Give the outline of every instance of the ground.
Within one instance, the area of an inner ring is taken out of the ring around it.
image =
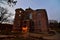
[[[33,33],[29,33],[25,34],[27,33],[23,34],[19,34],[9,35],[0,35],[0,40],[60,40],[59,36],[60,38],[60,33],[55,32],[57,33],[54,35],[42,34]]]

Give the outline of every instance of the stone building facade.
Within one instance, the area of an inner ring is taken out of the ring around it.
[[[19,8],[14,11],[16,12],[15,15],[14,23],[13,27],[13,31],[16,31],[21,32],[23,27],[27,27],[28,29],[28,31],[33,32],[47,32],[48,30],[48,20],[47,13],[45,9],[38,9],[34,10],[30,8],[28,8],[24,10],[21,8]]]

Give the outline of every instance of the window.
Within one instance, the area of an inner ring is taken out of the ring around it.
[[[29,16],[30,19],[32,19],[32,13],[30,13]]]
[[[23,11],[18,11],[21,13]]]
[[[30,22],[30,27],[29,32],[34,32],[34,21],[32,19]]]
[[[21,16],[21,14],[18,15]]]
[[[38,13],[37,15],[38,19],[40,17],[40,13]]]
[[[38,20],[38,25],[41,26],[41,22],[39,21]]]

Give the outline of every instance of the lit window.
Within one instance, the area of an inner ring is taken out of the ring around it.
[[[22,31],[25,33],[28,31],[28,27],[22,27]]]

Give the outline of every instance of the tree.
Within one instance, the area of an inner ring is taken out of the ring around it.
[[[14,8],[12,8],[15,4],[16,6],[17,1],[15,0],[0,0],[0,20],[1,24],[4,20],[4,22],[11,20],[11,19],[8,18],[14,15],[12,12],[9,11]],[[13,21],[13,20],[12,19],[12,21]]]
[[[1,13],[0,18],[1,23],[4,21],[8,21],[7,18],[11,16],[11,12],[10,14],[6,13],[8,12],[8,10],[3,8],[4,7],[0,7],[0,15]]]

